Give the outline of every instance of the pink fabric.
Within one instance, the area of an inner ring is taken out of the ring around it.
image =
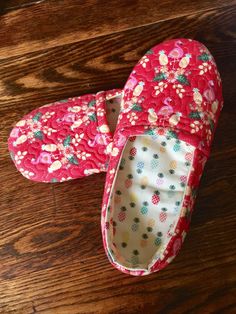
[[[163,268],[174,258],[180,249],[189,226],[197,189],[205,164],[210,152],[210,148],[218,118],[223,105],[221,82],[214,59],[205,46],[196,41],[188,39],[174,39],[162,43],[149,50],[132,71],[123,90],[124,95],[122,103],[122,107],[113,141],[113,148],[107,174],[103,200],[101,225],[104,245],[105,250],[112,264],[121,271],[133,275],[145,275]],[[187,188],[180,217],[174,232],[170,239],[162,259],[156,260],[155,264],[148,271],[126,269],[114,261],[109,254],[107,243],[108,230],[113,228],[112,221],[106,220],[107,208],[112,191],[112,186],[122,154],[123,149],[127,141],[128,137],[143,134],[154,134],[162,129],[170,135],[185,141],[196,147],[191,174],[187,183]]]
[[[11,132],[8,142],[9,150],[12,158],[18,170],[26,177],[34,181],[47,182],[59,182],[85,176],[106,170],[109,158],[109,151],[112,141],[112,135],[108,128],[106,119],[105,100],[113,97],[122,92],[119,90],[112,90],[105,92],[100,92],[96,94],[90,94],[57,102],[38,108],[25,116],[16,125]]]

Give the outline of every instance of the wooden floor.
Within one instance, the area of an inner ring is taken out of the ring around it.
[[[162,0],[130,1],[112,0],[108,1],[48,0],[2,0],[0,4],[0,121],[1,133],[0,238],[0,313],[31,314],[35,313],[54,314],[100,313],[236,313],[236,103],[236,1],[232,0]],[[127,276],[114,269],[108,261],[103,250],[100,229],[100,211],[105,175],[101,174],[61,184],[41,184],[28,181],[18,173],[10,159],[7,148],[7,139],[12,126],[25,114],[41,105],[68,97],[123,86],[132,68],[145,51],[166,38],[188,37],[203,41],[214,55],[219,67],[223,82],[225,104],[216,134],[211,156],[205,170],[192,220],[191,230],[180,253],[173,263],[159,273],[140,278]]]

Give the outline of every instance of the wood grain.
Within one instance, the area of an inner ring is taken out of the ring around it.
[[[44,0],[6,0],[0,0],[0,14],[5,14],[5,13],[10,11],[15,10],[22,8],[28,7],[34,4],[38,4],[41,2],[46,1]]]
[[[5,23],[0,30],[0,119],[1,130],[0,147],[0,201],[0,314],[26,314],[41,313],[46,314],[109,313],[202,313],[236,313],[236,241],[235,237],[236,219],[235,215],[236,201],[236,111],[235,107],[236,47],[235,19],[236,7],[232,1],[183,1],[182,9],[169,0],[151,6],[151,1],[131,1],[124,13],[124,2],[88,1],[79,3],[75,1],[46,1],[24,7],[29,1],[9,1],[2,19]],[[20,119],[22,115],[45,103],[81,94],[123,86],[131,69],[146,50],[162,40],[172,37],[186,37],[195,38],[206,44],[215,57],[222,77],[225,103],[219,123],[211,155],[203,176],[189,234],[179,255],[167,268],[158,273],[142,278],[127,276],[112,268],[104,254],[100,232],[100,213],[105,173],[61,184],[41,184],[28,181],[16,171],[7,151],[7,138],[12,125]],[[121,20],[113,22],[110,17],[98,28],[108,11]],[[47,24],[59,7],[64,13],[60,11],[55,18],[56,23]],[[68,17],[72,13],[68,26],[63,27],[66,23],[62,16]],[[36,19],[38,28],[28,26]],[[86,11],[88,20],[87,31],[84,25]],[[99,17],[91,9],[91,5],[100,13]],[[79,24],[74,29],[75,38],[70,37],[78,20]],[[22,25],[22,29],[15,30],[14,25]],[[129,19],[132,11],[135,18]],[[63,28],[62,32],[57,32],[58,28]],[[115,11],[111,5],[116,5]],[[146,11],[141,10],[146,6]]]
[[[4,15],[0,21],[0,57],[1,59],[20,54],[63,45],[117,32],[128,29],[154,23],[161,20],[168,20],[178,17],[200,12],[206,12],[208,10],[235,4],[236,0],[203,0],[181,1],[181,5],[174,0],[169,0],[161,1],[157,0],[135,1],[133,0],[128,2],[123,0],[110,0],[107,6],[107,1],[91,0],[84,1],[70,0],[63,1],[52,0],[41,2],[35,5],[10,12]]]

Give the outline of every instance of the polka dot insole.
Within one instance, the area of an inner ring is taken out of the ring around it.
[[[147,268],[154,259],[158,259],[166,247],[179,217],[181,211],[181,207],[188,178],[191,169],[194,147],[184,142],[174,138],[163,135],[154,136],[148,135],[142,135],[129,139],[124,149],[115,181],[113,189],[113,193],[110,204],[111,208],[108,214],[108,220],[113,219],[113,230],[109,231],[108,239],[111,257],[122,265],[127,267],[136,268]]]

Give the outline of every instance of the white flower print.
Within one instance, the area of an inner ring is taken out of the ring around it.
[[[19,164],[17,165],[21,164],[21,162],[25,155],[26,156],[27,155],[27,151],[21,152],[22,151],[18,151],[14,157],[16,164]]]
[[[149,62],[149,58],[147,56],[143,56],[141,60],[140,59],[140,64],[144,67],[142,68],[146,68],[146,64]]]
[[[84,133],[80,133],[82,134],[75,134],[75,136],[72,140],[72,143],[76,146],[78,146],[81,141],[84,137]]]
[[[43,137],[43,133],[50,136],[53,132],[57,132],[54,129],[47,126],[43,126],[41,122],[38,120],[42,119],[45,123],[50,116],[56,113],[55,112],[53,113],[47,112],[41,117],[41,113],[38,113],[32,118],[25,120],[25,122],[24,126],[26,126],[26,128],[23,132],[26,137],[31,140],[31,142],[35,141],[36,138],[38,138],[42,139]],[[43,119],[42,118],[43,116],[45,118]]]
[[[136,123],[137,118],[138,120],[138,115],[137,117],[136,113],[132,112],[128,114],[127,117],[129,120],[131,124],[131,125],[135,125]]]
[[[97,112],[97,116],[101,117],[105,115],[105,110],[102,108],[98,108]]]
[[[85,169],[84,172],[85,175],[90,175],[95,173],[99,173],[99,169],[95,168],[91,169]]]
[[[53,132],[56,132],[56,130],[52,128],[45,126],[42,128],[42,132],[45,134],[50,136]]]
[[[194,122],[190,124],[191,128],[191,133],[194,134],[192,133],[197,133],[201,128],[202,130],[202,123],[201,125],[200,121],[197,120],[195,121]]]
[[[211,64],[206,63],[208,62],[203,62],[202,64],[197,67],[201,70],[200,71],[199,74],[202,75],[212,68]]]
[[[60,160],[63,165],[69,164],[68,163],[68,159],[66,157],[62,157]],[[70,156],[70,155],[69,154],[69,156]]]
[[[42,120],[45,122],[52,117],[55,113],[56,112],[47,112],[42,116]]]
[[[32,132],[28,132],[27,137],[27,138],[31,140],[31,142],[34,142],[36,140],[34,136],[34,133]]]
[[[112,150],[113,144],[112,142],[108,144],[105,149],[104,153],[106,154],[110,154]]]
[[[34,173],[30,171],[26,170],[22,168],[19,169],[19,170],[22,174],[24,176],[29,179],[33,176],[34,176]]]
[[[29,119],[25,121],[27,122],[27,124],[30,128],[31,131],[34,132],[40,131],[42,127],[41,124],[41,122],[39,121],[34,121],[33,119]]]
[[[72,177],[70,177],[64,178],[64,177],[60,179],[60,183],[61,182],[67,181],[72,179]]]
[[[119,152],[119,149],[116,147],[115,147],[112,149],[111,156],[117,156]]]
[[[79,159],[86,160],[88,156],[89,157],[92,156],[90,155],[92,154],[80,151],[78,151],[77,150],[76,155]]]
[[[194,104],[190,103],[189,106],[189,108],[193,111],[197,110],[196,111],[200,114],[198,115],[202,116],[203,107],[202,104],[199,105],[195,103]]]
[[[66,110],[69,112],[77,113],[81,111],[82,107],[80,106],[72,106],[74,107],[70,107]]]
[[[176,91],[177,95],[181,98],[183,97],[183,93],[185,92],[185,88],[184,90],[183,85],[179,84],[173,84],[173,87]]]
[[[114,168],[110,170],[109,173],[109,174],[113,175],[115,173],[115,169]]]
[[[206,140],[208,144],[209,145],[212,138],[212,133],[211,129],[206,129]]]
[[[159,93],[163,92],[163,91],[168,85],[169,84],[162,82],[164,81],[162,81],[157,84],[159,85],[154,86],[155,92],[156,97]]]

